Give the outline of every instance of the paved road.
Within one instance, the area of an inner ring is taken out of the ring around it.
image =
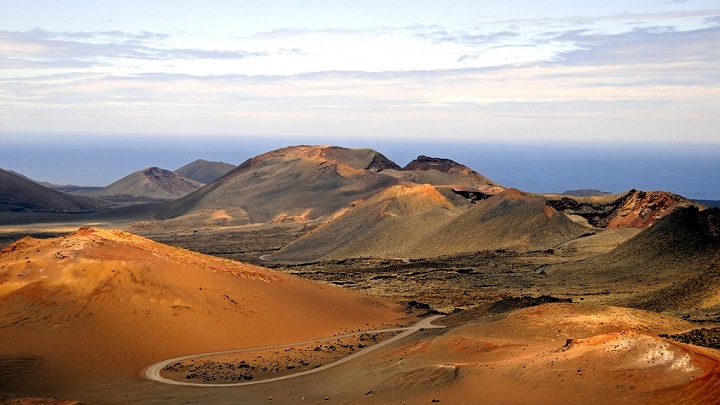
[[[422,329],[444,328],[444,326],[432,325],[433,321],[445,316],[443,315],[436,315],[423,319],[410,327],[400,328],[394,328],[360,332],[336,336],[329,338],[273,346],[207,353],[182,356],[162,361],[152,365],[145,370],[145,377],[151,380],[173,385],[204,387],[221,387],[242,386],[266,383],[304,376],[326,370],[347,362],[404,338]],[[166,379],[159,374],[166,365],[194,358],[216,355],[247,352],[288,347],[333,340],[340,338],[360,335],[366,333],[375,333],[396,332],[401,330],[403,333],[357,352],[351,355],[320,367],[294,374],[263,380],[223,384],[217,383],[196,383]]]

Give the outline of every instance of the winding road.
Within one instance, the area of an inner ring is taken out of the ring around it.
[[[323,371],[347,362],[381,348],[421,330],[428,329],[445,328],[431,323],[445,315],[436,315],[423,319],[410,327],[366,331],[347,334],[327,338],[281,345],[215,352],[182,356],[173,358],[159,362],[148,367],[144,374],[147,379],[167,384],[184,386],[207,387],[230,387],[260,384],[295,378]],[[294,374],[263,380],[233,383],[198,383],[179,381],[164,378],[160,374],[161,370],[169,364],[199,357],[273,349],[323,342],[345,337],[349,337],[369,333],[399,332],[403,333],[333,362],[320,367]]]

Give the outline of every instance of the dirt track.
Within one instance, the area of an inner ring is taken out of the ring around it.
[[[393,328],[359,332],[328,338],[282,345],[245,349],[233,351],[224,351],[182,356],[166,360],[152,365],[145,370],[144,376],[151,380],[167,384],[184,386],[207,387],[221,387],[254,385],[279,381],[308,375],[326,370],[360,357],[404,338],[418,331],[426,329],[445,328],[445,326],[432,325],[432,322],[445,316],[443,315],[436,315],[423,319],[414,325],[404,328]],[[368,333],[377,333],[396,332],[401,330],[403,333],[341,359],[317,368],[293,374],[262,380],[223,384],[186,382],[169,379],[162,377],[160,372],[170,364],[195,358],[222,354],[248,352],[262,350],[289,347],[326,341],[342,337],[353,336]]]

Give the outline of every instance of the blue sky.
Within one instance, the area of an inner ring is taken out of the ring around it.
[[[0,1],[0,136],[35,133],[187,135],[288,136],[302,140],[310,136],[346,138],[443,139],[459,141],[592,143],[605,142],[720,143],[720,1],[438,1],[96,1]]]

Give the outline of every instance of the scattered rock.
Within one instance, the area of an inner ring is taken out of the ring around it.
[[[685,333],[672,335],[664,334],[658,336],[678,341],[684,343],[717,349],[720,349],[720,327],[714,328],[705,328],[695,329]]]

